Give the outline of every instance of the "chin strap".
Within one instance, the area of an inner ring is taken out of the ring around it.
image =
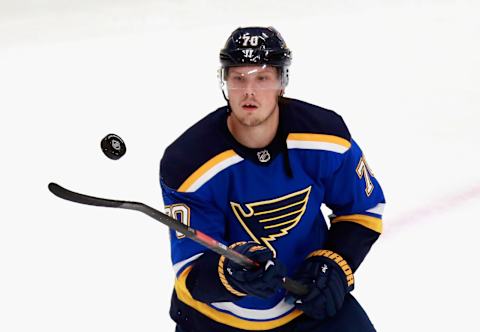
[[[226,96],[224,89],[222,87],[221,92],[222,90],[222,94],[227,103],[227,114],[230,114],[231,113],[231,109],[229,100]]]

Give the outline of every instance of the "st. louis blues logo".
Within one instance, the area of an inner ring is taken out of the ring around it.
[[[305,212],[311,189],[311,186],[304,189],[281,197],[268,200],[243,204],[244,208],[240,203],[230,202],[233,211],[236,217],[243,227],[253,240],[266,246],[276,254],[275,250],[270,243],[274,241],[279,237],[287,235],[289,231],[297,225]]]

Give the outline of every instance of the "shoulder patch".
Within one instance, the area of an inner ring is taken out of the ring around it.
[[[237,162],[243,160],[232,149],[229,145],[223,133],[223,128],[226,117],[226,112],[225,108],[220,108],[205,117],[187,130],[166,149],[163,157],[160,163],[160,177],[167,186],[173,189],[183,192],[189,192],[194,191],[220,171]]]

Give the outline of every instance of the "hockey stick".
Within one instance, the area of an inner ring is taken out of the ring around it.
[[[193,241],[197,242],[215,252],[226,257],[239,264],[247,268],[251,268],[258,267],[258,263],[239,253],[231,249],[204,233],[179,222],[175,219],[145,204],[138,202],[114,200],[94,197],[74,192],[64,188],[56,183],[49,183],[48,187],[51,192],[58,197],[66,200],[82,204],[95,206],[127,209],[142,212],[180,233]],[[283,287],[292,293],[301,296],[307,294],[308,289],[305,285],[288,278],[284,278],[284,282]]]

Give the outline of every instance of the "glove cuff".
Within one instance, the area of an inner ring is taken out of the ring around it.
[[[235,289],[228,281],[226,275],[225,277],[225,272],[224,265],[226,257],[222,255],[221,255],[219,260],[218,267],[218,272],[219,278],[222,284],[225,288],[227,290],[231,293],[237,296],[243,297],[248,295]],[[245,241],[242,241],[234,243],[228,247],[230,248],[231,249],[244,244],[248,242]]]
[[[350,267],[346,261],[338,254],[332,251],[328,250],[320,249],[322,250],[317,250],[313,252],[307,256],[307,259],[313,257],[325,257],[330,259],[335,262],[338,266],[343,272],[345,276],[348,288],[353,289],[354,283],[354,277],[352,269]]]

